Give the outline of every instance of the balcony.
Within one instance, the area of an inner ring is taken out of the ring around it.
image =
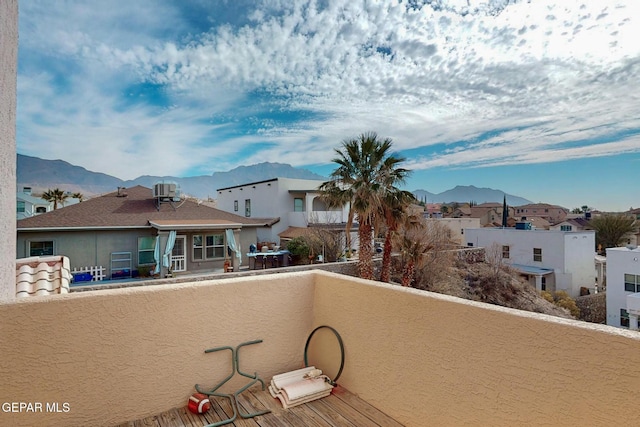
[[[342,224],[346,222],[347,216],[341,211],[335,210],[331,211],[316,211],[294,212],[288,212],[288,223],[290,226],[301,227],[305,227],[309,224]]]
[[[226,376],[231,362],[223,354],[204,354],[203,349],[260,339],[264,342],[243,349],[241,364],[268,381],[273,375],[301,367],[306,337],[317,325],[330,325],[340,332],[346,349],[345,367],[339,381],[342,387],[403,425],[607,425],[638,420],[635,391],[640,385],[640,374],[623,367],[640,366],[640,333],[508,309],[402,287],[365,281],[327,272],[311,271],[118,289],[29,298],[0,305],[2,347],[0,401],[0,425],[25,426],[113,426],[183,407],[195,384],[214,385]],[[310,349],[309,360],[328,371],[336,369],[336,344],[324,337]],[[9,412],[11,402],[36,403],[57,403],[58,412]],[[244,384],[230,381],[230,391]]]

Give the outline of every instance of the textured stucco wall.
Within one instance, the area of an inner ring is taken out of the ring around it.
[[[0,5],[0,219],[0,235],[5,236],[15,236],[16,197],[15,193],[16,173],[16,145],[15,141],[16,131],[16,96],[17,64],[18,30],[18,7],[17,0],[1,0]],[[15,295],[15,247],[16,243],[14,238],[2,238],[0,242],[0,301],[13,299]]]
[[[640,387],[640,373],[635,367],[640,366],[640,334],[600,325],[594,325],[462,300],[452,297],[389,285],[370,283],[356,279],[346,281],[340,276],[322,272],[316,283],[314,325],[327,324],[337,329],[345,343],[346,361],[340,384],[407,426],[444,425],[480,425],[503,426],[526,425],[637,425],[640,421],[635,390]],[[318,354],[310,356],[319,367],[325,365]],[[327,360],[327,367],[336,361]]]
[[[204,354],[206,348],[237,344],[256,339],[264,339],[263,343],[241,348],[240,365],[245,372],[256,372],[268,382],[273,375],[302,367],[304,342],[310,332],[314,283],[312,274],[283,274],[272,280],[256,277],[228,280],[78,293],[42,298],[33,298],[0,305],[0,379],[0,403],[15,402],[68,403],[71,411],[64,413],[7,413],[0,410],[0,426],[89,426],[110,425],[151,415],[186,403],[196,383],[212,387],[231,372],[230,351]],[[222,392],[233,392],[247,381],[235,381]]]

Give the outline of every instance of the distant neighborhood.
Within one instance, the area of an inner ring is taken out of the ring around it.
[[[63,255],[69,258],[70,266],[80,280],[92,270],[99,280],[141,277],[165,277],[169,275],[277,267],[296,263],[344,261],[357,254],[359,245],[356,221],[347,235],[345,226],[349,221],[349,204],[331,205],[319,189],[325,180],[277,176],[216,188],[206,200],[185,196],[179,184],[170,180],[160,180],[151,185],[118,186],[110,192],[92,197],[55,188],[37,194],[29,185],[17,189],[17,259]],[[493,192],[493,197],[502,196],[503,201],[477,203],[473,200],[434,204],[423,191],[414,193],[410,211],[429,224],[436,224],[445,231],[448,248],[480,248],[497,253],[501,263],[508,265],[531,287],[541,292],[565,292],[572,298],[607,291],[606,323],[614,326],[637,328],[640,299],[632,295],[640,291],[640,271],[636,264],[640,231],[626,233],[617,248],[605,248],[598,244],[592,220],[608,214],[584,207],[571,209],[543,203],[508,204],[508,200],[529,201],[495,190],[468,187],[467,191]],[[640,218],[640,208],[617,214],[634,219]],[[302,261],[297,250],[300,239],[307,243]],[[244,168],[245,176],[260,176],[258,171]],[[384,239],[376,239],[376,246],[383,250]]]

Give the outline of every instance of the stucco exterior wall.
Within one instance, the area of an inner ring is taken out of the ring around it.
[[[132,253],[132,266],[137,267],[137,253],[138,237],[151,237],[156,235],[155,229],[137,229],[122,231],[76,231],[51,233],[45,232],[19,232],[17,242],[17,258],[24,258],[30,256],[27,252],[30,241],[42,241],[53,240],[55,255],[63,255],[69,257],[71,268],[97,265],[107,268],[106,274],[110,275],[110,267],[111,253],[126,251]]]
[[[345,346],[345,366],[338,383],[407,426],[442,425],[635,425],[640,419],[633,390],[640,388],[640,376],[635,370],[619,368],[640,365],[640,333],[498,307],[412,289],[316,271],[67,294],[0,304],[0,344],[4,350],[0,359],[0,402],[68,403],[68,413],[0,413],[0,425],[86,426],[113,425],[184,405],[196,382],[212,388],[231,371],[230,352],[204,354],[204,349],[261,339],[263,343],[243,348],[240,361],[244,371],[257,371],[263,378],[302,367],[304,343],[315,326],[330,325],[340,333]],[[324,332],[310,346],[309,361],[334,377],[340,362],[336,338]],[[234,381],[223,392],[234,391],[246,382]],[[615,365],[602,362],[616,359]]]
[[[0,410],[0,425],[23,426],[108,426],[161,412],[170,408],[185,405],[196,383],[213,387],[231,372],[230,351],[204,354],[204,349],[221,346],[235,346],[246,341],[262,339],[264,343],[243,347],[239,358],[242,370],[256,372],[267,382],[273,375],[299,368],[303,365],[304,344],[311,329],[313,297],[313,274],[278,275],[277,280],[265,280],[261,277],[78,293],[44,298],[31,298],[0,306],[0,343],[2,350],[0,361],[0,402],[49,402],[68,403],[71,410],[65,413],[7,413]],[[225,392],[233,392],[247,382],[233,380]]]
[[[306,227],[309,222],[340,222],[347,217],[346,209],[338,210],[334,212],[312,214],[314,202],[318,208],[322,207],[319,200],[313,200],[318,196],[314,194],[309,194],[305,192],[315,190],[323,182],[318,180],[297,179],[281,177],[273,180],[235,187],[219,191],[217,197],[217,207],[222,210],[240,215],[245,215],[245,200],[251,200],[251,218],[280,218],[280,221],[267,228],[257,229],[257,241],[269,241],[279,243],[278,234],[286,230],[289,226]],[[304,205],[304,213],[294,213],[294,198],[302,198]],[[234,210],[236,200],[238,205],[238,211]]]
[[[526,425],[590,425],[637,424],[640,420],[635,393],[640,385],[640,377],[635,370],[620,369],[640,364],[640,334],[607,327],[504,308],[406,288],[354,279],[348,281],[330,273],[318,273],[326,276],[316,282],[314,325],[326,324],[337,328],[345,344],[346,357],[344,370],[339,382],[346,388],[407,426],[444,425],[480,425],[503,426]],[[323,367],[322,356],[314,354],[309,359]],[[327,367],[335,363],[336,351],[328,354]],[[615,359],[614,364],[604,362]]]
[[[428,224],[432,222],[442,224],[448,227],[451,232],[451,239],[461,245],[466,246],[464,230],[468,228],[480,228],[480,218],[430,218],[426,220]]]
[[[607,313],[606,320],[607,325],[621,327],[620,316],[620,310],[627,308],[626,298],[633,293],[625,291],[625,287],[624,274],[640,275],[640,249],[629,249],[625,247],[619,248],[609,248],[606,250],[607,256],[607,277],[606,300],[606,309]]]
[[[142,229],[86,231],[76,231],[49,233],[43,232],[18,232],[16,258],[23,258],[28,257],[28,242],[33,241],[54,240],[54,255],[63,255],[69,257],[71,268],[78,268],[88,266],[102,266],[106,268],[106,274],[110,276],[111,252],[131,252],[133,269],[138,268],[138,237],[152,237],[156,236],[156,230],[151,228]],[[177,234],[186,238],[187,271],[202,271],[223,268],[224,258],[204,261],[193,261],[192,250],[192,234],[203,234],[204,232],[181,231]],[[242,265],[248,265],[248,259],[246,255],[250,244],[256,242],[256,230],[253,226],[240,230],[240,241],[242,253]],[[224,230],[219,230],[214,233],[224,233]]]
[[[595,280],[595,232],[591,231],[575,232],[570,232],[543,230],[518,230],[511,228],[502,229],[492,228],[466,229],[466,243],[473,243],[473,247],[483,247],[490,248],[494,243],[510,246],[510,258],[503,261],[510,264],[519,264],[550,269],[554,270],[555,279],[551,281],[557,290],[565,290],[573,297],[579,296],[580,286],[591,286]],[[533,260],[533,248],[542,248],[542,262]]]
[[[16,111],[17,65],[18,35],[18,0],[2,0],[0,4],[0,183],[0,235],[5,236],[15,236],[16,196]],[[13,299],[15,295],[15,238],[2,238],[0,242],[0,301]]]
[[[564,235],[565,259],[564,263],[566,271],[571,274],[571,287],[579,293],[580,287],[593,288],[597,275],[595,267],[595,257],[596,253],[595,236],[595,231],[585,231],[583,232],[568,232]]]

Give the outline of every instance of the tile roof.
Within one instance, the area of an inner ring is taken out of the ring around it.
[[[170,203],[161,203],[158,207],[152,196],[152,189],[141,186],[136,186],[124,190],[116,191],[75,204],[33,217],[17,221],[17,230],[43,229],[96,228],[150,227],[150,221],[201,221],[205,223],[220,221],[226,221],[244,226],[261,226],[274,221],[274,219],[267,219],[247,218],[230,213],[190,200],[186,200]]]
[[[45,295],[69,293],[69,285],[71,281],[71,276],[69,258],[62,256],[48,256],[46,257],[34,257],[19,259],[16,262],[16,297],[40,296]]]

